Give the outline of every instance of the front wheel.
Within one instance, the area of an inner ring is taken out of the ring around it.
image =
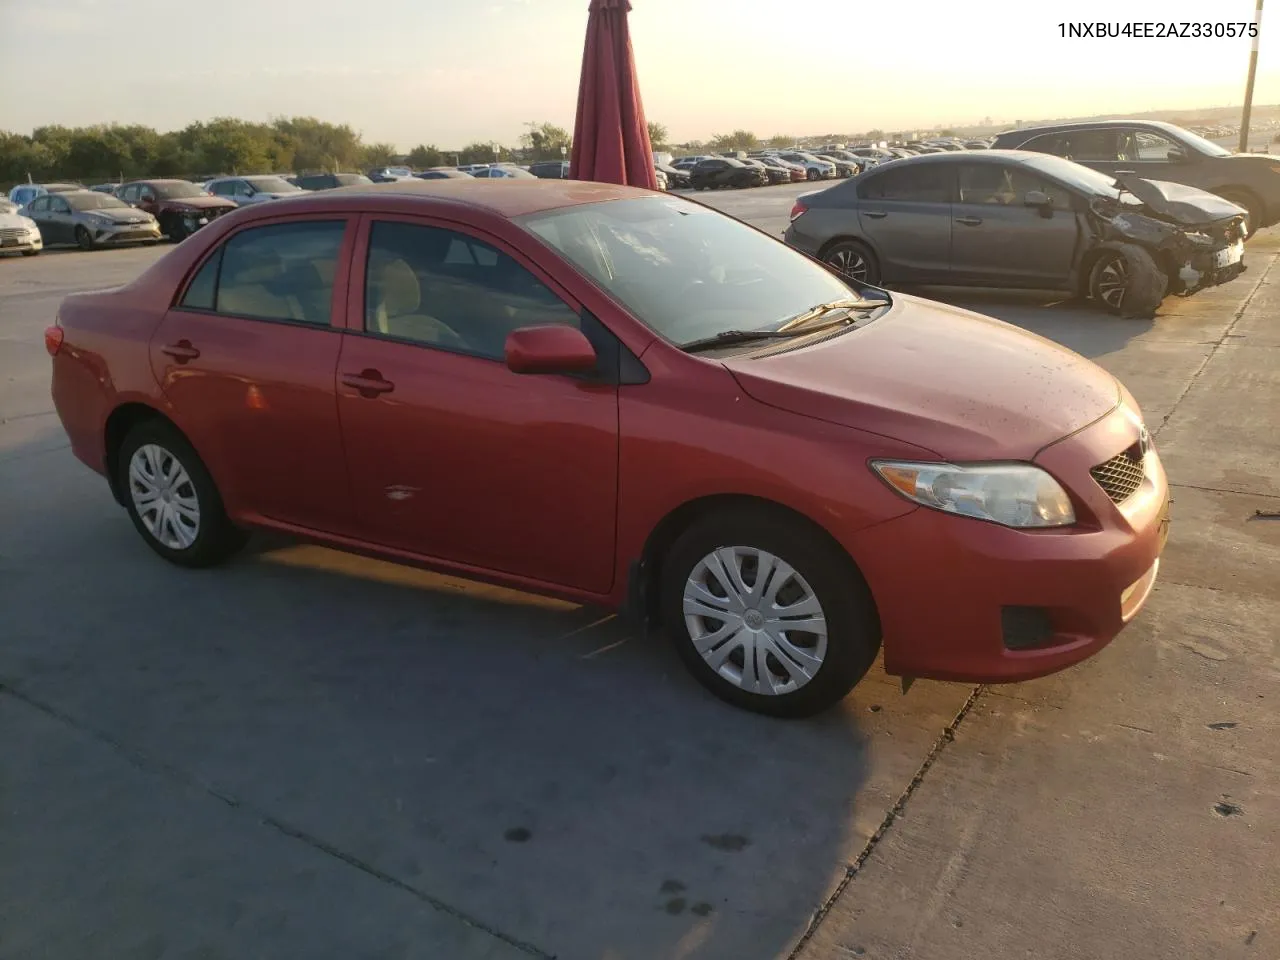
[[[1258,201],[1249,194],[1239,190],[1225,189],[1218,193],[1221,198],[1242,207],[1246,212],[1245,238],[1252,237],[1259,227],[1261,217]]]
[[[1168,289],[1169,278],[1145,248],[1132,244],[1122,244],[1113,249],[1106,250],[1095,262],[1090,273],[1089,286],[1090,295],[1097,304],[1112,314],[1127,318],[1149,319],[1154,316]]]
[[[188,567],[208,567],[226,560],[245,543],[247,536],[230,522],[217,489],[205,465],[184,437],[164,420],[147,420],[130,430],[117,455],[117,487],[125,493],[126,508],[138,532],[156,553],[173,563]]]
[[[183,219],[179,217],[172,217],[166,227],[165,234],[172,243],[181,243],[190,233]]]
[[[91,233],[82,225],[75,228],[75,240],[81,250],[88,251],[94,249],[95,245]]]
[[[838,703],[868,671],[880,648],[879,624],[870,594],[852,561],[832,543],[797,521],[757,509],[734,509],[714,514],[697,521],[677,539],[662,563],[660,598],[664,625],[686,666],[707,689],[736,706],[772,716],[799,717],[816,714]]]
[[[36,249],[22,251],[22,255],[26,257],[35,256],[39,254],[42,250]]]

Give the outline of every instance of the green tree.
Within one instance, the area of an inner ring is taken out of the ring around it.
[[[295,171],[344,172],[359,169],[364,158],[364,147],[360,135],[347,124],[336,125],[311,117],[275,118],[271,126],[280,141],[291,149],[291,166]]]
[[[423,169],[440,166],[445,164],[444,156],[438,148],[430,144],[420,144],[412,149],[407,156],[407,161],[410,166],[419,169]]]
[[[379,167],[392,164],[399,154],[394,145],[383,142],[368,145],[364,147],[363,156],[364,163],[370,167]]]
[[[775,148],[785,148],[793,146],[797,140],[793,136],[784,134],[775,134],[769,138],[767,142],[768,146]]]
[[[878,141],[885,140],[886,136],[884,131],[879,129],[873,129],[867,133],[866,139],[873,141]]]
[[[650,120],[647,124],[647,129],[652,148],[668,145],[669,132],[667,127],[663,124]]]
[[[511,159],[512,155],[510,150],[499,145],[495,155],[494,144],[479,142],[472,142],[456,152],[459,164],[489,163],[507,161]]]
[[[567,152],[571,145],[572,137],[569,131],[553,124],[544,122],[539,124],[529,124],[530,129],[520,137],[521,147],[533,154],[533,159],[559,159],[562,155],[561,147]]]

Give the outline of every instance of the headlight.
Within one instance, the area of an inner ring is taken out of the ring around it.
[[[1016,528],[1033,528],[1065,526],[1075,523],[1075,514],[1069,498],[1059,483],[1045,471],[1029,464],[986,464],[963,466],[944,463],[888,461],[872,461],[872,467],[898,493],[915,502],[937,510],[989,521]]]
[[[1215,244],[1213,238],[1206,234],[1199,232],[1189,232],[1184,235],[1187,240],[1196,245],[1209,246]]]
[[[94,215],[91,219],[93,224],[100,227],[105,226],[114,226],[115,222],[112,218],[100,215]]]
[[[35,221],[26,217],[20,217],[20,221],[28,231],[33,231],[39,229]]]

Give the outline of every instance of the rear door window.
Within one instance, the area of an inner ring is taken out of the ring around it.
[[[946,203],[952,199],[953,168],[949,165],[934,163],[904,165],[887,169],[859,182],[858,195],[861,199],[929,203]]]
[[[331,319],[333,285],[339,252],[346,227],[345,220],[272,224],[243,230],[230,238],[200,269],[185,292],[181,305],[190,309],[205,310],[247,318],[329,326]]]

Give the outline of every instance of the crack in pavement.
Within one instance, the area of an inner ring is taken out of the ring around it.
[[[7,695],[109,748],[140,770],[165,777],[186,787],[193,787],[229,807],[246,812],[264,826],[281,835],[305,844],[316,851],[362,872],[386,885],[409,894],[430,907],[540,960],[555,960],[555,955],[501,931],[424,891],[299,828],[293,826],[238,798],[222,792],[199,778],[169,763],[146,754],[15,687],[10,679],[0,680],[0,695]]]
[[[1155,437],[1169,423],[1179,406],[1194,387],[1223,344],[1232,336],[1232,332],[1248,309],[1257,293],[1275,266],[1280,257],[1280,253],[1273,253],[1269,262],[1234,314],[1230,322],[1217,340],[1211,341],[1213,346],[1199,366],[1187,380],[1168,412],[1157,427],[1149,432]]]
[[[888,811],[853,863],[845,867],[845,874],[834,890],[815,912],[807,928],[788,955],[786,960],[796,960],[805,946],[810,941],[825,918],[896,821],[903,813],[908,802],[922,783],[926,774],[940,756],[947,744],[953,741],[958,728],[987,687],[984,683],[975,686],[950,723],[943,729],[914,775],[895,803]]]

